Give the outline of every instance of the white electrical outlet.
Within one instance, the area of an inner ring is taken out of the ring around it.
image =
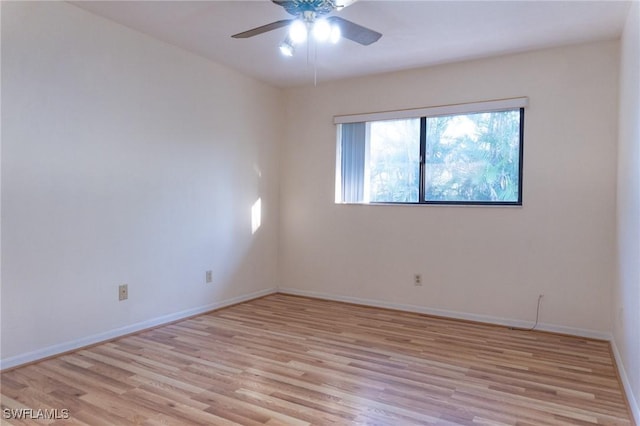
[[[414,277],[414,285],[417,286],[422,286],[422,281],[421,274],[415,274]]]
[[[119,301],[122,301],[128,299],[128,284],[123,284],[119,286],[119,292],[118,290],[119,297]]]
[[[212,271],[210,270],[208,271],[206,271],[205,278],[205,282],[208,283],[212,283],[213,281],[212,275]]]

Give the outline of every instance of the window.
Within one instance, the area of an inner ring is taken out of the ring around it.
[[[385,113],[337,117],[338,131],[338,161],[336,187],[336,203],[482,204],[505,205],[522,205],[522,153],[525,98]]]

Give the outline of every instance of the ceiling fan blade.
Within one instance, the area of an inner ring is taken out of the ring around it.
[[[344,8],[349,6],[357,1],[358,0],[335,0],[335,4],[337,9],[340,10]]]
[[[273,3],[284,8],[286,12],[294,16],[298,16],[299,13],[301,13],[300,5],[295,1],[291,0],[272,0]]]
[[[381,38],[382,34],[373,30],[367,28],[345,19],[335,16],[327,18],[330,22],[339,26],[342,37],[346,38],[363,45],[369,45],[377,41]]]
[[[293,20],[281,20],[274,22],[242,32],[231,36],[233,38],[247,38],[251,37],[267,32],[289,25]]]

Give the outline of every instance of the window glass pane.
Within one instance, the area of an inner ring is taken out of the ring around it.
[[[426,162],[425,167],[425,201],[457,202],[519,202],[520,110],[509,111],[448,116],[427,118]]]
[[[420,119],[405,119],[401,120],[394,120],[371,122],[369,132],[370,143],[369,148],[369,180],[368,193],[370,202],[418,202],[419,194]]]

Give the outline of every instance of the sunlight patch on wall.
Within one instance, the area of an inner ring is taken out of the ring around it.
[[[258,198],[256,202],[253,205],[251,209],[251,214],[252,234],[253,234],[260,228],[261,224],[261,198]]]

